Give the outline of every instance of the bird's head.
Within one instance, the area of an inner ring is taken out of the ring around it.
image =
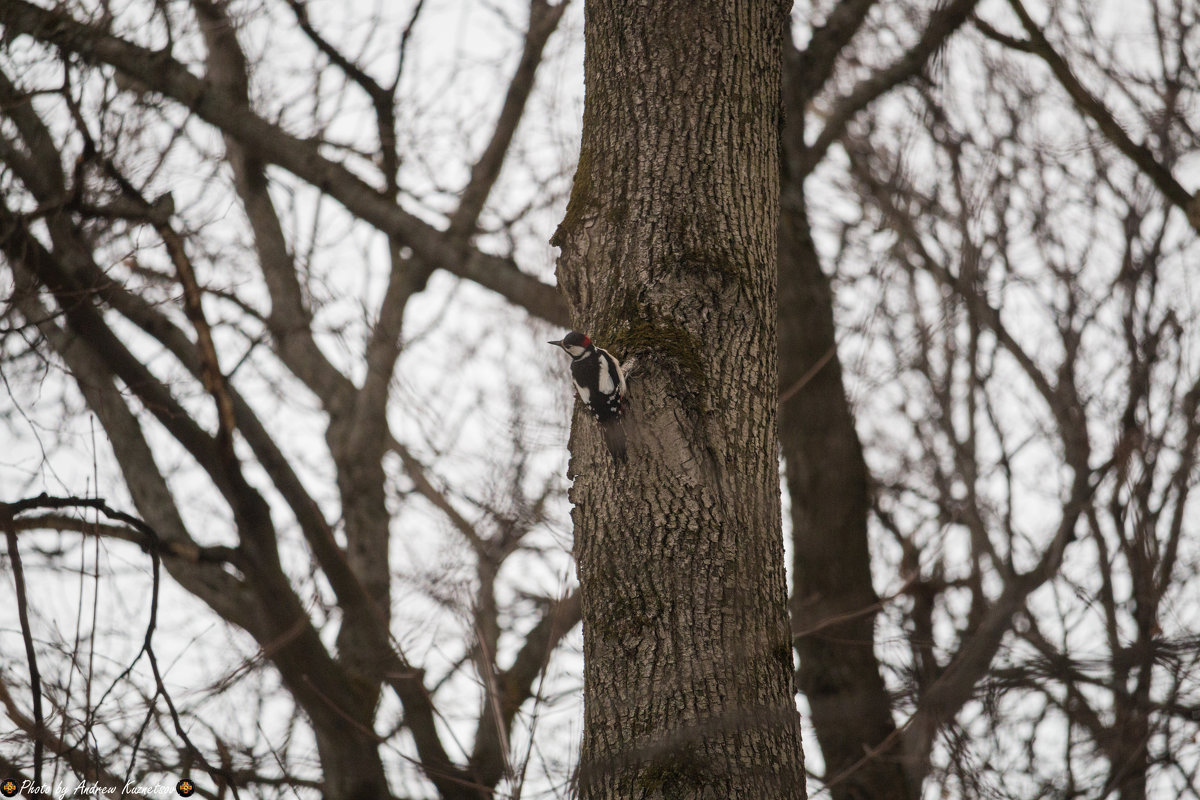
[[[590,338],[585,334],[575,331],[570,331],[562,340],[547,342],[550,344],[555,345],[560,347],[574,358],[578,357],[588,350],[592,345]]]

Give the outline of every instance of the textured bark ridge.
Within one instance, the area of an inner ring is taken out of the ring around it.
[[[579,410],[572,440],[575,550],[581,584],[585,645],[585,727],[579,776],[581,797],[803,797],[805,791],[799,719],[795,710],[780,523],[776,419],[776,255],[781,41],[789,4],[774,1],[698,3],[681,0],[635,5],[594,0],[587,3],[585,75],[587,88],[581,156],[569,208],[553,242],[562,248],[558,274],[577,325],[630,366],[629,463],[617,467],[603,448],[595,422]]]

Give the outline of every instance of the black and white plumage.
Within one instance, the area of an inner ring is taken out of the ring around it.
[[[586,334],[572,331],[561,340],[548,342],[560,347],[572,357],[570,368],[573,382],[579,397],[600,423],[606,444],[614,459],[621,462],[626,461],[626,440],[621,418],[628,401],[628,392],[625,376],[619,361],[606,350],[596,347]]]

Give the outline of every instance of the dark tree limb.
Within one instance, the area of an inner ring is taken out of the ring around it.
[[[802,185],[848,122],[878,97],[922,71],[929,60],[968,17],[975,4],[972,0],[956,0],[935,11],[918,43],[890,67],[864,81],[838,102],[812,148],[805,143],[805,120],[812,97],[827,80],[837,55],[862,25],[872,3],[843,0],[804,51],[786,48],[784,97],[787,110],[784,145],[786,155],[781,198],[779,291],[780,397],[780,434],[792,507],[794,554],[793,624],[805,632],[797,641],[799,656],[798,682],[809,701],[828,776],[838,776],[829,788],[836,800],[867,796],[902,800],[919,795],[919,782],[908,780],[900,755],[902,744],[891,715],[892,704],[874,653],[874,623],[879,604],[872,583],[867,537],[869,479],[843,384],[834,326],[832,293],[813,243]]]
[[[525,641],[509,668],[495,676],[495,702],[490,704],[480,723],[469,765],[470,770],[483,785],[493,785],[501,778],[505,764],[505,744],[520,706],[533,695],[535,681],[545,670],[552,653],[563,639],[580,622],[581,608],[578,590],[550,603],[539,621],[526,637]]]
[[[87,751],[62,739],[43,726],[39,726],[18,707],[4,681],[0,680],[0,703],[11,722],[37,745],[38,741],[56,757],[64,760],[74,772],[90,783],[96,783],[115,794],[124,786],[125,780],[105,769],[90,758]],[[0,767],[7,779],[12,779],[20,786],[24,780],[29,780],[36,786],[44,786],[36,776],[27,778],[15,764],[0,756]]]
[[[1065,60],[1050,43],[1019,0],[1010,0],[1010,5],[1020,20],[1030,38],[1027,43],[1020,43],[1012,37],[991,36],[999,42],[1036,55],[1044,61],[1080,111],[1094,122],[1104,136],[1145,174],[1171,203],[1183,211],[1194,230],[1200,233],[1200,193],[1193,195],[1178,182],[1171,172],[1145,144],[1136,143],[1102,102],[1083,85]],[[980,26],[981,30],[991,37],[990,26]]]
[[[934,12],[918,42],[894,63],[859,83],[848,96],[839,100],[825,120],[824,126],[811,147],[807,151],[798,169],[803,174],[810,172],[823,157],[829,146],[838,141],[849,121],[874,101],[902,83],[919,74],[952,34],[962,26],[970,16],[978,0],[950,0]]]
[[[43,738],[45,731],[42,703],[42,693],[40,676],[28,613],[28,602],[24,574],[16,532],[11,526],[11,515],[0,510],[0,525],[6,530],[7,548],[15,586],[18,615],[29,670],[33,715],[32,737],[34,744],[33,751],[34,779],[37,786],[42,786],[44,745]]]
[[[799,658],[797,680],[810,705],[813,722],[829,776],[843,776],[830,789],[835,800],[863,797],[905,799],[911,797],[899,757],[890,700],[874,652],[874,630],[879,601],[872,584],[867,533],[869,505],[867,472],[837,358],[832,295],[812,240],[801,187],[789,183],[780,222],[779,323],[780,373],[780,438],[792,508],[793,566],[792,625],[803,633],[795,639]]]
[[[160,546],[163,540],[154,529],[133,515],[113,509],[104,501],[97,498],[53,497],[42,495],[10,503],[0,504],[0,522],[7,530],[10,555],[16,551],[16,532],[6,524],[23,512],[30,510],[92,509],[111,519],[122,523],[141,535],[141,548],[151,557],[152,581],[148,621],[141,648],[118,680],[128,675],[143,654],[148,658],[155,681],[156,691],[155,698],[162,697],[167,706],[177,735],[191,754],[218,783],[229,788],[235,798],[239,797],[237,787],[228,771],[212,765],[195,745],[182,726],[178,711],[170,694],[164,684],[153,646],[153,637],[157,627],[160,581]],[[40,694],[35,705],[35,779],[41,787],[40,747],[46,735],[41,717]],[[32,643],[27,632],[27,644],[31,661],[31,672],[36,687],[36,664],[32,660]],[[14,572],[20,576],[19,556],[14,559]],[[18,584],[18,599],[24,596],[23,579]],[[27,631],[28,617],[22,614],[22,626]],[[154,712],[153,701],[147,711],[148,719]],[[136,757],[137,743],[135,739],[134,752]]]
[[[533,314],[559,325],[569,324],[565,305],[556,288],[520,271],[511,259],[483,253],[401,209],[397,204],[345,167],[322,156],[319,142],[293,137],[236,102],[210,82],[199,79],[166,53],[147,50],[80,21],[59,10],[45,10],[22,0],[13,0],[0,5],[0,23],[8,37],[24,35],[74,54],[87,62],[108,64],[149,89],[172,99],[241,143],[266,162],[276,164],[333,197],[355,215],[406,244],[431,268],[444,269],[496,292]]]
[[[553,5],[545,0],[530,0],[530,16],[528,30],[517,69],[511,80],[490,140],[472,168],[470,177],[460,196],[459,206],[450,218],[449,232],[465,238],[473,234],[480,214],[499,174],[532,90],[544,48],[550,36],[556,29],[569,2],[565,0]]]
[[[974,609],[979,615],[971,635],[964,638],[945,669],[921,691],[914,716],[906,726],[903,736],[909,780],[918,788],[929,768],[929,758],[937,733],[951,721],[976,692],[1016,615],[1032,592],[1057,574],[1067,546],[1075,539],[1080,519],[1099,482],[1089,466],[1089,445],[1085,420],[1075,411],[1082,407],[1067,363],[1060,367],[1058,379],[1051,378],[1010,332],[981,290],[929,253],[911,216],[904,213],[895,203],[897,183],[901,178],[889,175],[870,157],[870,148],[862,141],[844,136],[843,145],[857,157],[852,162],[854,175],[864,188],[864,195],[874,203],[899,237],[900,247],[933,278],[956,294],[970,310],[978,324],[988,330],[1022,370],[1058,424],[1064,457],[1074,476],[1053,538],[1043,551],[1037,564],[1027,572],[1002,574],[1006,584],[999,597],[985,608]]]
[[[840,0],[823,23],[815,27],[809,42],[802,50],[793,46],[785,46],[785,71],[788,77],[785,91],[789,96],[787,101],[791,109],[804,109],[828,81],[841,53],[860,29],[871,9],[877,4],[878,0]]]

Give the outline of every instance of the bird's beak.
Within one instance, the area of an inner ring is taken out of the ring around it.
[[[558,341],[550,341],[546,343],[560,347],[563,347],[562,339]]]

